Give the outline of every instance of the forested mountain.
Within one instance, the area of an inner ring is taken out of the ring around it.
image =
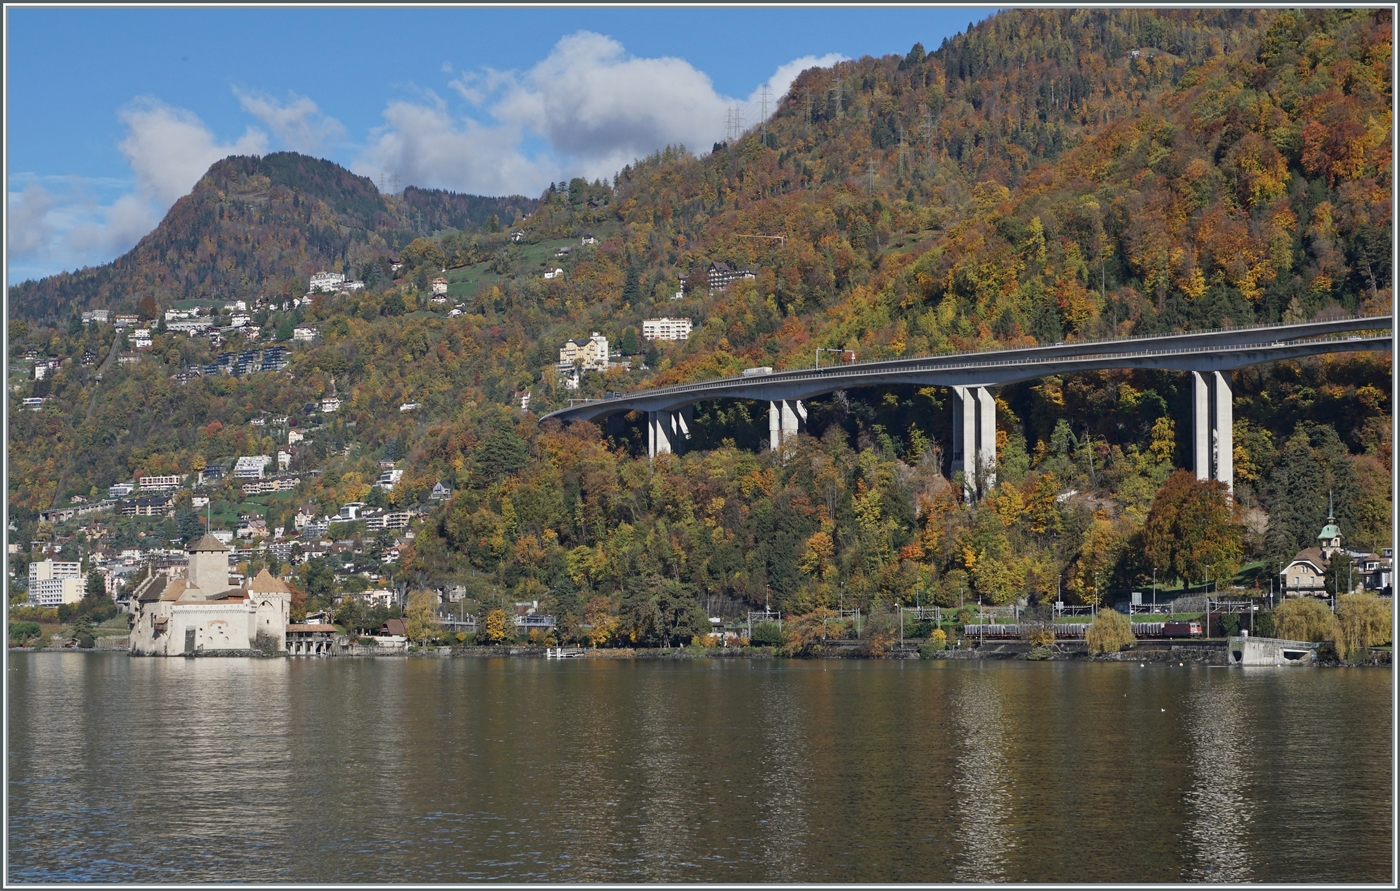
[[[261,157],[230,157],[214,164],[189,195],[177,201],[160,225],[126,254],[109,264],[23,283],[9,289],[10,316],[43,322],[65,321],[74,311],[106,307],[131,308],[148,295],[163,309],[180,300],[222,301],[268,295],[301,295],[311,274],[322,269],[367,277],[376,261],[387,271],[385,260],[424,231],[480,226],[493,216],[508,223],[530,213],[537,202],[522,197],[490,198],[411,188],[399,197],[381,195],[369,178],[357,176],[331,162],[284,151]]]
[[[624,168],[612,182],[554,184],[535,202],[470,199],[409,190],[395,200],[323,162],[222,161],[154,234],[114,265],[10,290],[30,320],[67,319],[72,307],[203,294],[215,299],[298,292],[315,268],[365,269],[402,246],[400,279],[254,319],[264,338],[288,338],[293,324],[317,324],[320,340],[294,350],[287,374],[171,380],[183,364],[210,361],[205,345],[165,334],[141,363],[113,368],[98,386],[91,369],[66,369],[43,388],[52,397],[42,412],[11,412],[11,508],[24,523],[56,499],[141,473],[175,472],[221,456],[269,451],[275,439],[247,422],[267,412],[319,424],[302,406],[334,390],[345,402],[296,459],[325,472],[268,509],[280,525],[301,505],[327,510],[367,495],[377,459],[398,460],[406,473],[391,502],[422,503],[439,480],[456,491],[408,548],[400,572],[412,582],[449,579],[515,599],[547,599],[564,616],[612,614],[636,641],[694,614],[695,597],[730,598],[801,613],[821,605],[907,598],[918,588],[946,605],[964,597],[1099,600],[1151,578],[1218,579],[1248,562],[1289,557],[1321,528],[1330,489],[1349,544],[1390,545],[1390,355],[1358,354],[1257,367],[1235,375],[1235,519],[1189,549],[1155,551],[1148,530],[1200,494],[1170,471],[1186,464],[1189,394],[1180,374],[1108,371],[1005,387],[998,392],[999,484],[981,504],[962,505],[946,473],[951,409],[937,388],[845,393],[811,403],[811,433],[785,461],[763,451],[767,406],[722,402],[698,407],[691,454],[647,462],[638,424],[611,438],[590,425],[542,428],[535,418],[571,397],[730,373],[752,365],[803,367],[818,347],[853,349],[861,358],[1308,318],[1323,312],[1390,311],[1392,288],[1390,10],[1042,10],[1002,12],[939,48],[804,71],[767,123],[702,155],[674,146]],[[649,345],[629,370],[583,375],[580,392],[564,391],[553,374],[560,343],[596,331],[627,344],[644,317],[691,317],[690,341]],[[105,351],[111,333],[10,324],[11,355],[30,347],[60,357]],[[681,277],[714,261],[755,269],[756,277],[715,293],[681,286]],[[427,302],[427,281],[445,266],[461,316]],[[293,190],[281,166],[319,171],[318,189]],[[203,238],[223,213],[221,249]],[[531,415],[514,398],[527,389]]]

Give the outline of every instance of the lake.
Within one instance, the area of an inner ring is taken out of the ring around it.
[[[413,658],[335,659],[131,658],[121,654],[11,652],[8,658],[9,882],[1055,882],[1392,882],[1392,671],[1385,669],[1260,669],[1127,663],[713,659],[668,660]]]

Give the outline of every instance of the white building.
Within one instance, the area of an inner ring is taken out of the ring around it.
[[[132,344],[137,349],[141,349],[150,348],[152,344],[152,333],[150,329],[138,329],[132,332]]]
[[[312,275],[310,279],[309,291],[314,292],[320,291],[333,293],[341,287],[346,280],[344,274],[323,271]]]
[[[558,365],[581,366],[585,369],[606,371],[609,355],[608,339],[593,331],[591,338],[568,340],[560,349]]]
[[[45,560],[29,564],[29,599],[32,604],[44,607],[55,607],[67,603],[75,603],[83,599],[85,584],[79,562]]]
[[[545,280],[550,280],[564,276],[564,271],[560,268],[553,268],[553,269],[546,271],[543,276]]]
[[[327,396],[320,401],[319,408],[322,413],[332,413],[337,411],[341,406],[341,400],[336,396]]]
[[[156,475],[142,477],[139,481],[142,491],[172,491],[180,488],[183,483],[183,476],[178,475]]]
[[[642,333],[645,340],[652,341],[687,341],[692,329],[692,321],[688,318],[671,318],[663,317],[655,319],[644,319],[642,325]]]
[[[109,487],[109,497],[114,499],[121,498],[131,495],[135,490],[135,484],[133,480],[127,482],[114,484]]]
[[[293,341],[310,342],[315,340],[318,335],[318,329],[311,326],[299,326],[293,329]]]
[[[271,456],[263,455],[243,456],[238,458],[234,467],[234,476],[241,479],[260,479],[264,474],[265,469],[273,460]]]
[[[433,295],[446,295],[448,291],[448,280],[442,277],[437,277],[431,281],[431,287]]]
[[[404,471],[400,469],[389,469],[380,474],[374,486],[382,489],[387,492],[392,490],[397,483],[402,478]]]

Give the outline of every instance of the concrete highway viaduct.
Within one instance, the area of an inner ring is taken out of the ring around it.
[[[851,388],[908,385],[947,387],[954,393],[952,458],[954,472],[963,472],[968,498],[995,484],[996,451],[994,387],[1050,376],[1110,369],[1159,369],[1191,373],[1193,382],[1192,453],[1196,478],[1222,481],[1233,490],[1232,396],[1231,371],[1251,365],[1336,352],[1393,350],[1393,319],[1387,315],[1140,337],[850,363],[704,381],[651,389],[600,400],[582,400],[544,416],[565,421],[593,421],[631,412],[646,413],[649,456],[682,450],[690,437],[694,403],[718,398],[769,401],[770,447],[776,450],[805,428],[806,412],[802,400]]]

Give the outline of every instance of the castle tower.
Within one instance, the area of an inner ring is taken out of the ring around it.
[[[254,609],[249,636],[251,641],[262,635],[271,638],[279,651],[286,649],[286,627],[289,621],[291,589],[285,582],[273,576],[264,568],[248,583],[247,590],[250,602]]]
[[[208,598],[229,589],[228,564],[228,548],[211,534],[207,534],[188,547],[189,559],[189,569],[187,573],[187,583],[200,589],[201,593]]]

